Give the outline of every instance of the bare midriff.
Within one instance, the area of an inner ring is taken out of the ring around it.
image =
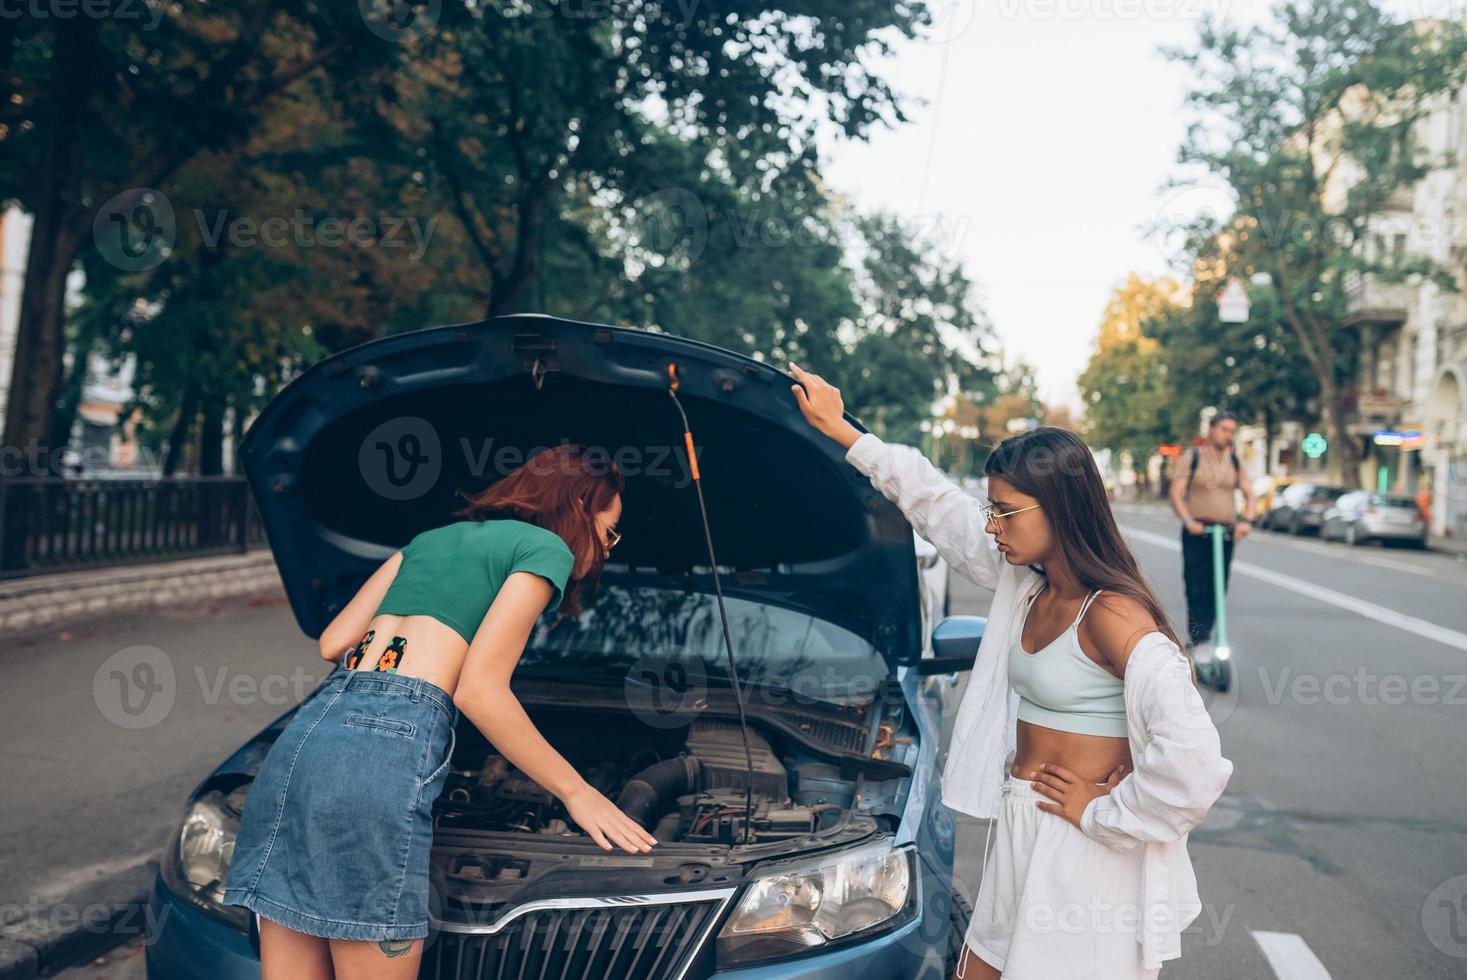
[[[1128,738],[1065,732],[1019,720],[1017,727],[1015,759],[1010,771],[1012,777],[1028,779],[1044,763],[1059,765],[1083,779],[1093,783],[1103,783],[1117,766],[1123,764],[1127,767],[1122,776],[1131,773],[1132,762]]]
[[[469,645],[457,631],[431,616],[386,614],[375,616],[368,628],[374,634],[355,670],[373,671],[395,637],[403,637],[395,673],[399,676],[423,678],[451,695],[455,694]],[[348,650],[343,661],[353,652]]]

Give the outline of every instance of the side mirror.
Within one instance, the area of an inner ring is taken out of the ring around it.
[[[917,664],[918,674],[924,676],[953,673],[972,669],[986,626],[986,617],[966,615],[957,615],[944,618],[933,630],[932,641],[934,657],[921,659]]]

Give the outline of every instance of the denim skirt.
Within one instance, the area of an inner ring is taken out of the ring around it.
[[[444,787],[456,740],[457,708],[447,691],[425,679],[340,666],[303,702],[262,761],[243,808],[222,903],[249,907],[262,917],[314,936],[355,940],[416,939],[429,935],[429,857],[432,840],[432,805]]]

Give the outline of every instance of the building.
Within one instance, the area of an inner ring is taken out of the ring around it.
[[[1431,158],[1452,157],[1453,165],[1433,170],[1413,186],[1399,188],[1373,222],[1362,246],[1366,259],[1387,264],[1413,256],[1427,257],[1452,270],[1462,292],[1448,293],[1429,281],[1390,282],[1375,275],[1356,275],[1345,283],[1347,299],[1346,327],[1358,331],[1361,351],[1357,374],[1346,393],[1345,425],[1361,453],[1360,486],[1413,495],[1430,487],[1432,530],[1438,534],[1467,538],[1467,444],[1462,420],[1467,411],[1467,90],[1462,90],[1419,123],[1415,135]],[[1332,195],[1337,203],[1352,180],[1352,167],[1343,160]]]

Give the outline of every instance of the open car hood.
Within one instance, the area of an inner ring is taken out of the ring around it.
[[[922,654],[920,601],[912,532],[902,513],[845,460],[841,448],[807,424],[790,391],[794,378],[767,364],[711,345],[647,331],[527,314],[397,334],[353,347],[318,362],[280,391],[252,423],[239,445],[238,460],[252,487],[293,612],[305,634],[316,638],[372,572],[420,531],[454,521],[463,499],[519,467],[530,450],[570,441],[604,448],[625,474],[621,542],[602,572],[602,583],[661,585],[712,592],[704,533],[676,406],[667,393],[667,364],[676,363],[679,396],[692,431],[724,593],[800,609],[862,635],[893,664],[914,663]]]

